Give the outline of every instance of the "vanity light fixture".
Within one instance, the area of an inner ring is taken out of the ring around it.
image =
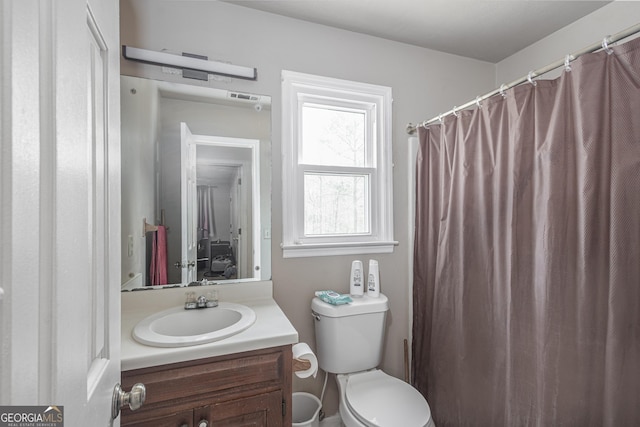
[[[162,52],[154,51],[122,45],[122,51],[123,57],[129,60],[141,62],[156,65],[182,69],[184,77],[196,78],[198,79],[207,80],[207,74],[213,74],[250,80],[257,80],[257,69],[214,61],[210,61],[207,57],[196,55],[183,53],[183,56]],[[204,77],[196,75],[203,73]],[[188,76],[185,72],[190,72]]]

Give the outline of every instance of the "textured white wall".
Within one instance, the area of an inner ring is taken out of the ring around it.
[[[147,49],[191,52],[240,65],[258,67],[258,80],[254,82],[239,80],[210,82],[211,86],[272,96],[273,185],[272,202],[272,265],[275,299],[298,331],[301,340],[315,346],[312,318],[309,312],[314,290],[331,289],[348,293],[348,278],[351,261],[358,258],[366,262],[371,256],[353,256],[282,259],[280,246],[282,231],[281,115],[280,74],[282,69],[388,86],[393,88],[394,227],[396,240],[400,242],[394,253],[374,256],[379,260],[382,290],[389,298],[391,306],[383,365],[385,372],[403,378],[403,339],[409,338],[410,324],[409,316],[411,287],[407,265],[410,256],[408,219],[409,211],[408,143],[405,128],[407,123],[425,120],[492,89],[495,81],[495,66],[491,64],[283,17],[220,2],[185,1],[121,0],[121,43]],[[122,60],[121,74],[169,80],[173,77],[162,73],[160,68]],[[294,389],[311,391],[319,395],[323,378],[320,374],[317,379],[294,380]],[[334,379],[330,378],[325,409],[328,415],[337,411]],[[201,83],[179,79],[179,81],[194,84]]]

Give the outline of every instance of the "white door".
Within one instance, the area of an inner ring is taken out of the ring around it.
[[[237,181],[240,184],[236,186],[234,193],[235,205],[236,212],[232,212],[232,218],[234,218],[237,241],[236,253],[239,259],[238,264],[239,277],[246,278],[254,277],[253,265],[252,242],[252,237],[253,231],[251,225],[254,212],[254,208],[251,203],[251,185],[252,181],[251,176],[251,165],[244,164],[238,168]]]
[[[35,0],[0,0],[0,68],[0,99],[2,115],[0,158],[0,254],[0,288],[4,288],[4,297],[0,303],[0,405],[55,405],[63,407],[65,426],[106,426],[111,424],[111,406],[114,387],[120,378],[120,196],[119,43],[118,2],[114,0],[69,0],[54,2]]]
[[[246,259],[242,252],[243,244],[243,237],[246,232],[240,219],[244,215],[249,212],[245,207],[241,205],[242,199],[241,195],[242,179],[242,166],[235,167],[235,172],[230,192],[230,217],[231,221],[230,228],[231,243],[233,252],[236,260],[237,274],[237,278],[244,278],[248,277],[245,270]]]
[[[195,140],[191,132],[186,123],[181,123],[181,210],[182,232],[182,284],[188,284],[197,280],[197,185],[196,162],[196,145]]]

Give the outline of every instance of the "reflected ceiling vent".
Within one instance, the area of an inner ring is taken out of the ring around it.
[[[228,97],[232,99],[243,100],[243,101],[252,102],[260,101],[261,97],[261,96],[257,95],[244,93],[236,92],[227,92]]]
[[[254,109],[258,112],[262,111],[263,107],[269,108],[271,102],[270,97],[266,96],[259,95],[247,93],[237,92],[231,91],[227,91],[227,98],[236,101],[249,104],[253,104]]]

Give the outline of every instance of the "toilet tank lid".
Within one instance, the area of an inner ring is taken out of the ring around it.
[[[328,317],[341,317],[372,313],[383,312],[389,310],[388,299],[384,294],[380,294],[379,297],[371,297],[367,295],[360,297],[352,297],[353,301],[352,303],[340,305],[333,305],[325,302],[316,297],[313,298],[311,306],[313,312]]]

